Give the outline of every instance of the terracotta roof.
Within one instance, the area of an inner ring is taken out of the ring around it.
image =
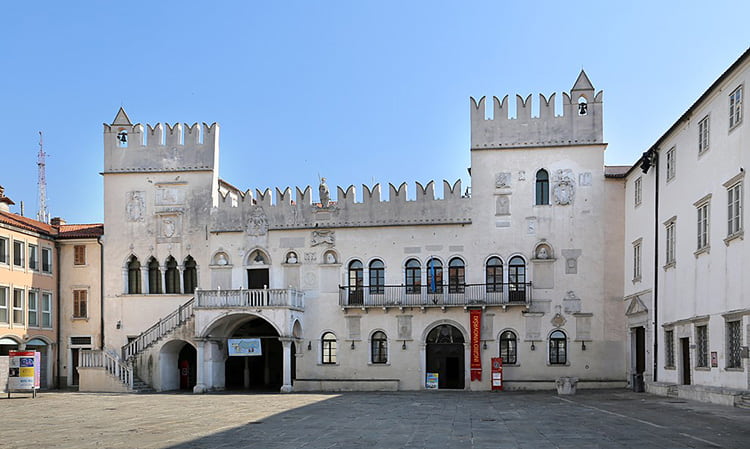
[[[57,230],[52,225],[13,213],[0,211],[0,223],[11,225],[29,231],[46,234],[50,236],[57,236]]]
[[[103,235],[104,227],[100,222],[95,224],[83,224],[61,225],[59,228],[59,238],[95,238]]]
[[[605,166],[605,178],[624,178],[632,166],[626,165],[624,166]]]

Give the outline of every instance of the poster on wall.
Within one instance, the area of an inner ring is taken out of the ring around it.
[[[471,344],[470,348],[471,360],[470,366],[471,370],[471,381],[482,381],[481,346],[481,315],[482,311],[478,309],[472,309],[470,312],[470,328]]]
[[[33,351],[9,351],[9,367],[8,390],[8,397],[11,391],[31,391],[35,394],[40,385],[40,353]]]
[[[228,356],[262,356],[261,338],[250,338],[248,339],[228,339]]]
[[[438,381],[439,379],[439,373],[427,373],[426,376],[425,388],[428,389],[438,389],[439,387]]]

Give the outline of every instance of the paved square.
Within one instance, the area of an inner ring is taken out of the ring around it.
[[[144,395],[43,392],[35,400],[26,395],[14,394],[12,399],[0,398],[0,446],[6,449],[49,448],[265,448],[578,448],[750,448],[750,411],[741,409],[614,390],[602,391],[581,391],[575,396],[559,397],[552,392],[410,392],[322,394],[158,394]]]

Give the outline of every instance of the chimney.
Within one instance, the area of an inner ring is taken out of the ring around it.
[[[51,225],[54,226],[58,227],[66,224],[66,221],[60,217],[53,217],[50,222]]]
[[[0,185],[0,211],[6,212],[10,212],[10,205],[14,205],[15,203],[9,198],[5,196],[4,191],[4,187]]]

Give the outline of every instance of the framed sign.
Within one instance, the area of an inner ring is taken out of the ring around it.
[[[261,338],[250,338],[248,339],[228,339],[228,356],[262,356]]]

